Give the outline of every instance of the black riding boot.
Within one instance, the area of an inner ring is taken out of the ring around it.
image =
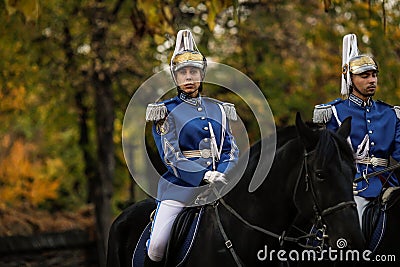
[[[144,267],[162,267],[164,266],[163,261],[159,262],[152,261],[147,254],[147,252],[145,258],[144,263]]]

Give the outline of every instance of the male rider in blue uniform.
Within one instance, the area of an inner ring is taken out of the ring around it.
[[[335,131],[344,119],[350,116],[352,117],[351,130],[349,142],[353,149],[355,156],[357,171],[356,178],[375,171],[381,170],[388,166],[390,157],[393,157],[396,161],[400,161],[400,108],[396,106],[392,106],[380,101],[376,101],[372,99],[377,88],[378,74],[378,66],[374,59],[367,55],[358,55],[357,40],[355,34],[349,34],[344,37],[343,42],[343,56],[342,95],[348,95],[348,99],[337,99],[329,103],[315,106],[314,112],[313,121],[317,123],[324,123],[328,129]],[[367,180],[363,180],[354,185],[355,189],[354,191],[360,222],[362,226],[362,215],[365,208],[371,199],[376,198],[380,193],[383,187],[398,186],[398,181],[396,177],[387,173],[383,175],[372,177]]]

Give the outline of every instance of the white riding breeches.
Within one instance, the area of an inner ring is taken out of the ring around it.
[[[357,207],[358,214],[359,218],[360,226],[362,229],[362,217],[365,209],[367,205],[370,201],[362,197],[358,196],[354,196],[354,199],[356,203]]]
[[[181,212],[185,205],[183,203],[173,200],[163,200],[158,204],[154,220],[152,224],[152,228],[150,238],[147,243],[148,255],[151,260],[158,262],[162,260],[164,255],[169,238],[172,227],[177,215]]]

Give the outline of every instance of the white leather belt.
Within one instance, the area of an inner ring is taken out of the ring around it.
[[[373,158],[366,157],[368,158],[358,159],[357,158],[356,163],[365,164],[372,164],[374,167],[377,166],[387,167],[388,165],[388,161],[387,159],[372,157]]]
[[[209,149],[203,149],[201,150],[194,150],[184,151],[182,152],[185,157],[188,158],[197,158],[195,157],[201,158],[199,157],[206,158],[210,158],[211,156],[211,150]]]

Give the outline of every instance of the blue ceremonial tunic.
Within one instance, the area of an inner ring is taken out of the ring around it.
[[[327,128],[334,131],[338,129],[340,123],[346,118],[352,116],[350,139],[356,160],[366,158],[378,158],[388,160],[392,156],[396,161],[400,161],[400,121],[396,114],[396,108],[380,101],[374,101],[371,99],[366,103],[352,93],[347,100],[337,99],[327,104],[318,105],[314,111],[314,122],[321,123],[325,123]],[[369,186],[366,181],[362,181],[357,184],[357,190],[368,187],[365,191],[360,192],[358,195],[366,198],[372,198],[376,197],[380,194],[382,187],[382,180],[388,179],[387,186],[398,186],[398,179],[393,175],[389,178],[387,174],[380,177],[373,177],[369,179]],[[360,177],[364,172],[365,174],[384,169],[386,166],[374,166],[370,164],[357,163],[357,172],[356,177]],[[322,117],[317,114],[322,112],[326,114]]]
[[[206,172],[214,169],[222,173],[226,173],[236,165],[238,158],[239,150],[231,133],[227,116],[234,108],[232,104],[221,102],[217,100],[205,97],[191,98],[182,93],[173,98],[156,104],[159,107],[163,107],[165,112],[161,119],[154,120],[153,127],[153,135],[159,154],[167,169],[160,180],[158,187],[158,199],[176,199],[184,201],[193,197],[188,188],[199,186]],[[215,138],[216,149],[213,150],[211,145],[212,141],[211,134],[213,131]],[[170,184],[181,186],[186,188],[178,188]]]

